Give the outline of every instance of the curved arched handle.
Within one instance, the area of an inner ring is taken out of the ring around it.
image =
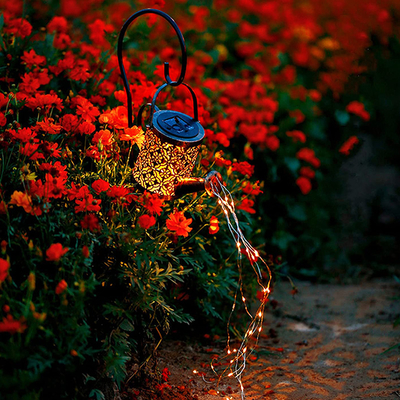
[[[146,103],[141,106],[137,115],[136,121],[136,125],[142,128],[143,130],[143,123],[142,119],[144,110],[147,106],[152,106],[152,103]],[[159,111],[159,109],[156,105],[154,110]],[[152,112],[151,114],[150,113],[152,119]]]
[[[180,44],[182,55],[182,64],[180,76],[177,81],[172,81],[169,75],[169,62],[164,62],[164,74],[167,84],[173,86],[178,86],[183,82],[186,70],[187,60],[186,46],[185,43],[184,38],[176,22],[166,13],[160,10],[148,8],[139,11],[131,15],[124,24],[120,32],[118,40],[117,53],[119,66],[127,95],[128,117],[128,126],[133,127],[132,108],[132,97],[130,91],[130,86],[128,81],[123,63],[122,52],[123,39],[126,31],[130,24],[137,18],[142,15],[150,13],[159,15],[160,16],[167,20],[174,29],[178,37]]]
[[[193,111],[194,115],[193,119],[198,122],[198,105],[197,98],[194,91],[193,90],[190,86],[183,82],[182,83],[183,85],[188,88],[192,96],[193,104]],[[153,99],[151,105],[151,110],[150,115],[151,121],[153,116],[155,108],[158,108],[155,104],[157,98],[159,94],[163,89],[169,85],[168,83],[165,83],[158,88],[153,97]]]

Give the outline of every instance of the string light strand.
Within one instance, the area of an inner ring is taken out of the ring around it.
[[[242,400],[246,399],[242,379],[242,375],[246,367],[247,360],[257,344],[262,329],[264,310],[270,291],[270,286],[272,277],[270,269],[268,265],[245,237],[240,227],[238,219],[236,214],[235,205],[231,194],[219,177],[214,175],[207,183],[211,195],[217,198],[218,203],[221,207],[226,219],[229,230],[236,244],[237,250],[237,265],[239,272],[239,286],[242,302],[247,313],[251,319],[241,343],[238,349],[231,349],[229,329],[230,321],[234,311],[237,299],[237,289],[234,298],[234,302],[230,314],[227,326],[228,335],[227,344],[227,353],[226,357],[230,358],[230,362],[223,372],[219,374],[220,378],[225,375],[229,377],[235,377],[239,384],[241,393]],[[257,277],[257,282],[261,289],[263,297],[257,311],[253,316],[248,309],[246,299],[243,292],[242,281],[242,262],[243,264],[242,250],[248,259]],[[263,282],[263,275],[260,264],[264,266],[268,276],[266,285]],[[212,370],[218,374],[212,363]],[[250,343],[250,339],[254,339],[254,343]]]

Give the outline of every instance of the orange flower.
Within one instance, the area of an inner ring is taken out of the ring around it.
[[[38,215],[38,216],[42,214],[42,211],[40,207],[36,205],[32,207],[32,200],[30,196],[25,193],[18,191],[13,191],[15,192],[11,195],[11,199],[9,204],[14,204],[20,207],[24,207],[25,212],[29,213],[33,215]]]
[[[144,133],[141,127],[134,126],[131,128],[126,128],[124,129],[124,133],[120,133],[119,138],[122,141],[131,141],[131,144],[136,143],[140,150],[145,139]]]
[[[89,249],[85,244],[82,248],[82,254],[84,258],[88,258],[90,255],[90,251]]]
[[[180,212],[176,210],[175,212],[170,214],[169,217],[166,222],[166,225],[168,229],[175,232],[179,236],[187,237],[189,232],[193,229],[192,228],[188,226],[192,223],[192,218],[187,219],[184,215],[183,212]]]
[[[113,117],[111,113],[109,112],[108,112],[101,114],[99,117],[99,123],[102,124],[112,124],[113,122]]]
[[[212,234],[216,234],[219,230],[219,220],[214,216],[212,216],[210,220],[209,233]]]
[[[68,286],[67,282],[63,279],[57,284],[56,290],[55,288],[55,293],[58,295],[65,291],[66,290]]]
[[[69,247],[63,248],[60,243],[53,243],[46,251],[46,260],[49,261],[53,261],[58,262],[64,254],[69,251]]]
[[[11,195],[11,199],[9,204],[14,204],[20,207],[23,207],[26,212],[29,213],[32,211],[31,201],[30,196],[29,196],[25,193],[18,191],[13,191],[15,192]]]
[[[8,261],[1,258],[0,259],[0,283],[4,281],[6,278],[8,274],[8,270],[10,266],[9,262]]]

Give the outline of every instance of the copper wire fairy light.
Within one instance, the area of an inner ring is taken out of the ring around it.
[[[237,263],[240,275],[239,280],[239,289],[241,293],[241,299],[247,313],[251,319],[246,331],[243,339],[238,349],[231,349],[229,329],[229,321],[228,322],[227,357],[231,357],[229,365],[220,375],[221,377],[228,372],[227,376],[232,376],[236,378],[240,386],[242,400],[245,399],[244,389],[242,381],[242,375],[246,367],[247,358],[253,351],[262,330],[263,318],[266,301],[270,292],[271,277],[271,272],[269,266],[252,246],[245,237],[239,225],[232,196],[218,176],[213,175],[211,179],[207,180],[206,186],[210,195],[217,198],[225,216],[229,230],[236,244],[237,250]],[[257,282],[260,286],[262,290],[263,296],[261,303],[253,317],[249,310],[243,292],[241,282],[242,260],[242,250],[243,248],[257,277]],[[266,286],[263,282],[262,270],[259,263],[264,265],[268,273],[268,280]],[[237,292],[236,291],[229,319],[230,319],[235,309],[236,305]],[[255,338],[255,345],[249,343],[250,338]],[[217,372],[211,363],[213,371]]]
[[[205,189],[210,196],[217,198],[226,218],[228,227],[237,247],[237,264],[239,271],[239,283],[238,287],[245,310],[251,319],[240,346],[232,349],[230,344],[229,323],[235,309],[238,291],[236,291],[228,323],[227,357],[231,357],[228,367],[222,372],[221,377],[229,370],[228,376],[233,376],[239,381],[242,399],[245,398],[241,376],[245,370],[247,359],[254,349],[254,345],[249,343],[250,338],[255,338],[256,344],[262,329],[263,315],[266,301],[270,292],[271,272],[267,264],[247,240],[241,231],[236,213],[233,199],[230,192],[223,184],[221,175],[215,171],[211,171],[204,179],[190,176],[205,132],[203,127],[199,124],[197,98],[192,88],[183,82],[185,76],[187,61],[186,45],[182,33],[174,20],[167,14],[160,10],[148,8],[138,11],[130,16],[124,24],[120,32],[118,40],[117,54],[120,70],[127,96],[128,120],[128,126],[133,127],[132,102],[132,97],[128,80],[123,63],[122,48],[125,32],[135,19],[145,14],[155,14],[165,19],[175,31],[179,40],[182,56],[182,62],[180,76],[176,81],[172,81],[169,74],[169,64],[164,62],[164,75],[166,82],[157,89],[152,102],[144,105],[140,108],[137,118],[138,125],[142,126],[142,114],[145,106],[151,106],[150,123],[146,128],[146,141],[137,158],[133,172],[133,177],[141,188],[160,195],[167,199],[174,199],[188,193]],[[166,87],[174,87],[182,84],[190,91],[193,102],[193,118],[177,111],[169,110],[159,110],[156,104],[157,95]],[[254,316],[250,313],[243,291],[241,278],[242,272],[243,249],[257,277],[257,281],[262,289],[263,297],[261,304]],[[262,273],[259,263],[263,263],[268,272],[268,281],[265,286],[262,281]],[[211,365],[214,372],[215,368]]]

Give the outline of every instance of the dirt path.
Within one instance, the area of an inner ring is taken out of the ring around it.
[[[247,400],[306,400],[323,399],[332,400],[377,399],[400,399],[400,353],[398,349],[382,354],[384,350],[400,342],[400,326],[393,328],[393,322],[400,314],[400,300],[395,300],[400,294],[400,286],[393,283],[371,283],[347,286],[299,284],[299,292],[293,300],[289,285],[280,283],[272,294],[278,305],[275,311],[266,313],[264,332],[258,347],[258,358],[248,365],[243,378]],[[161,365],[167,365],[171,372],[170,381],[173,387],[184,386],[190,389],[197,400],[241,399],[236,380],[226,378],[217,386],[215,382],[206,384],[200,376],[192,373],[193,368],[206,373],[206,380],[213,376],[209,367],[211,355],[199,346],[167,341],[161,352]],[[216,354],[221,354],[221,349],[214,348]]]

